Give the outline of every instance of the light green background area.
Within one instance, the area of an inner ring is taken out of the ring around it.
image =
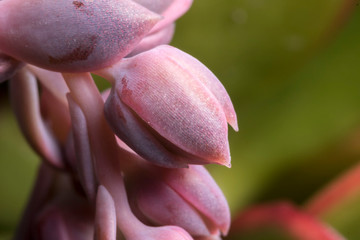
[[[229,128],[230,145],[232,156],[232,169],[215,165],[209,168],[226,195],[233,212],[254,203],[280,199],[287,199],[301,204],[330,179],[360,159],[360,148],[354,148],[349,152],[341,147],[360,127],[360,9],[353,0],[337,0],[299,1],[277,0],[270,1],[260,0],[195,0],[192,8],[183,18],[178,21],[175,38],[172,44],[196,57],[211,69],[223,83],[232,99],[238,115],[240,132],[236,133]],[[38,161],[20,135],[13,118],[6,108],[1,108],[0,116],[0,239],[9,239],[1,234],[14,228],[29,191]],[[343,207],[355,210],[341,222],[331,221],[352,239],[360,239],[360,234],[343,225],[351,219],[360,219],[360,209],[351,207],[353,203]]]

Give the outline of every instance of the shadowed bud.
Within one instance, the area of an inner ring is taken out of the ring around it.
[[[32,0],[28,1],[16,0],[2,0],[0,4],[0,49],[5,53],[18,59],[46,69],[64,72],[84,72],[102,68],[110,65],[127,55],[160,19],[160,16],[130,0],[99,0],[95,1],[89,0]]]
[[[230,211],[226,199],[218,186],[211,176],[203,166],[190,165],[188,169],[167,169],[153,168],[152,171],[140,175],[147,176],[140,180],[134,188],[132,196],[135,208],[153,224],[160,225],[174,225],[182,227],[194,237],[210,237],[213,235],[219,235],[220,230],[225,236],[229,230],[230,220]]]
[[[105,114],[115,133],[128,145],[141,156],[150,161],[161,166],[170,167],[183,167],[189,164],[200,164],[215,163],[230,166],[230,157],[227,133],[227,121],[237,130],[236,115],[227,92],[213,73],[197,60],[189,55],[173,47],[163,45],[125,60],[110,68],[106,69],[100,74],[115,81],[115,85],[105,105]]]

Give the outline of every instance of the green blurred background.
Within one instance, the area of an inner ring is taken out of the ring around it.
[[[224,192],[234,213],[252,204],[280,199],[287,199],[300,205],[304,202],[329,181],[354,164],[360,159],[360,36],[360,8],[355,0],[320,0],[316,1],[260,0],[195,0],[192,9],[178,21],[175,37],[172,44],[196,57],[211,69],[223,83],[232,99],[238,115],[240,132],[236,133],[230,128],[229,134],[232,157],[232,169],[210,165],[209,168]],[[3,90],[6,86],[2,83],[0,111],[0,239],[9,239],[18,220],[32,184],[39,159],[33,154],[21,136],[11,113]],[[331,223],[351,239],[360,239],[360,234],[356,235],[349,224],[338,223],[329,219]],[[354,214],[346,219],[347,222],[360,222],[360,207],[349,207]]]

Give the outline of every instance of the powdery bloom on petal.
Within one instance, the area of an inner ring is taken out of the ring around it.
[[[0,10],[2,14],[0,20],[0,49],[7,54],[21,60],[46,69],[64,72],[84,72],[102,68],[111,65],[129,53],[160,19],[160,16],[130,0],[119,1],[115,0],[36,0],[27,1],[17,0],[2,0],[0,4]]]

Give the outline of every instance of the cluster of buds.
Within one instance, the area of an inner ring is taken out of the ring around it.
[[[228,139],[228,123],[237,131],[237,121],[235,112],[228,94],[215,75],[196,59],[182,51],[168,45],[174,33],[174,21],[186,12],[192,4],[191,0],[1,0],[0,4],[0,81],[9,80],[11,103],[21,129],[28,142],[43,160],[40,167],[32,195],[16,233],[15,239],[64,239],[139,240],[158,240],[219,239],[228,233],[230,225],[230,213],[225,197],[203,165],[212,163],[230,166],[230,157]],[[94,82],[91,73],[110,81],[111,89],[100,93]]]

